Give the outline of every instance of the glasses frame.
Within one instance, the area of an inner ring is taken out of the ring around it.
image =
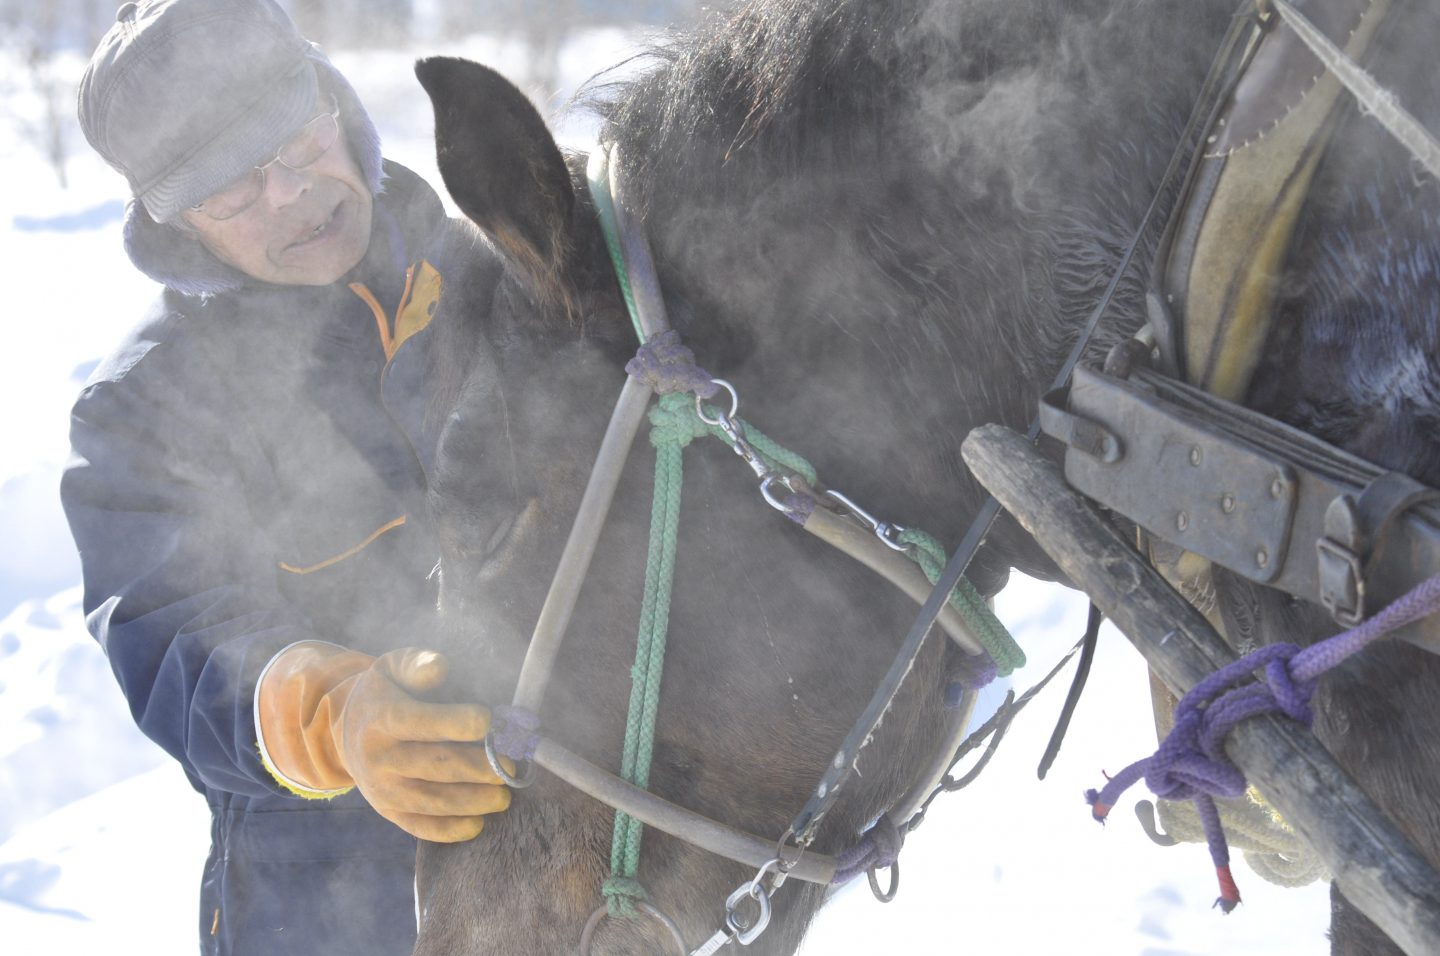
[[[224,221],[235,218],[250,209],[264,194],[266,183],[266,170],[277,163],[291,170],[305,169],[319,161],[338,142],[340,131],[338,101],[331,95],[331,109],[317,114],[305,123],[277,149],[274,158],[261,165],[254,166],[238,179],[190,208],[192,212],[201,214],[214,221]],[[286,161],[283,154],[318,123],[328,117],[335,127],[334,136],[326,146],[309,161],[296,165]],[[244,182],[258,182],[258,187],[250,198],[237,208],[222,215],[217,215],[206,208],[206,203]]]

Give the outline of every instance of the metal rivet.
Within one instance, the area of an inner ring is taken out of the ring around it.
[[[1198,466],[1202,459],[1202,452],[1200,446],[1192,446],[1189,453],[1189,460],[1192,466]]]
[[[1233,512],[1235,508],[1235,499],[1233,495],[1228,493],[1221,496],[1220,505],[1222,512],[1229,514]]]
[[[1179,531],[1185,531],[1188,526],[1188,514],[1183,511],[1178,513],[1176,520],[1176,526]]]
[[[1284,495],[1285,487],[1285,480],[1281,477],[1277,477],[1271,481],[1270,493],[1273,498],[1280,498]]]
[[[1261,548],[1256,552],[1255,561],[1258,567],[1265,568],[1268,564],[1269,557],[1268,552],[1265,548]]]

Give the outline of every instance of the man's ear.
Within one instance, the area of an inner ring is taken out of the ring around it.
[[[530,278],[540,301],[566,297],[557,283],[567,264],[575,198],[565,162],[542,118],[524,94],[496,71],[468,60],[434,56],[417,62],[415,70],[434,107],[438,167],[446,188],[464,214],[477,224]]]

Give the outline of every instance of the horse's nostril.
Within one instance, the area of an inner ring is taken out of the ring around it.
[[[530,498],[522,507],[498,525],[485,544],[478,576],[479,581],[489,581],[505,571],[510,565],[519,545],[530,537],[540,515],[539,498]]]
[[[498,548],[509,534],[515,525],[520,512],[516,512],[505,519],[498,525],[484,546],[483,553],[487,558]]]

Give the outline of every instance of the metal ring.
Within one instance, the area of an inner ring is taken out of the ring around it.
[[[636,900],[635,904],[637,908],[666,927],[676,945],[679,956],[689,956],[689,952],[677,924],[667,915],[646,900]],[[595,931],[608,914],[608,903],[602,903],[589,917],[582,931],[579,947],[579,956],[589,956]]]
[[[895,898],[899,885],[899,873],[898,860],[890,865],[891,875],[889,888],[884,893],[880,890],[876,867],[871,867],[867,872],[867,876],[871,890],[877,900],[883,903],[888,903]]]
[[[534,783],[536,776],[534,764],[529,760],[517,761],[517,766],[522,768],[519,776],[513,775],[506,770],[494,748],[493,741],[493,731],[487,733],[484,741],[485,753],[488,762],[493,772],[508,786],[514,789],[525,789]]]
[[[787,842],[791,835],[792,831],[787,830],[786,834],[777,842],[775,850],[776,858],[779,862],[776,868],[776,874],[771,886],[771,892],[773,893],[779,890],[789,876],[791,870],[800,863],[804,856],[806,850],[802,847],[790,847],[796,851],[795,859],[787,859],[783,852],[787,847]]]
[[[756,940],[767,928],[772,915],[770,896],[757,881],[753,880],[739,886],[729,897],[726,902],[726,927],[733,939],[743,946],[747,946]],[[760,909],[753,922],[742,924],[736,915],[740,902],[747,897],[755,902]]]
[[[773,493],[771,489],[772,484],[781,484],[793,494],[799,494],[790,482],[789,476],[781,475],[772,473],[763,479],[760,485],[760,491],[766,502],[773,508],[790,517],[796,517],[799,512]]]
[[[739,401],[737,390],[726,380],[715,378],[711,382],[725,389],[731,395],[731,407],[728,414],[712,419],[706,416],[702,403],[701,397],[697,394],[695,398],[697,413],[702,422],[714,426],[718,426],[729,420],[733,420],[737,413]]]
[[[780,873],[780,869],[784,862],[782,858],[777,856],[762,864],[755,875],[750,882],[754,887],[761,888],[761,882],[770,870],[774,869],[777,875]]]

